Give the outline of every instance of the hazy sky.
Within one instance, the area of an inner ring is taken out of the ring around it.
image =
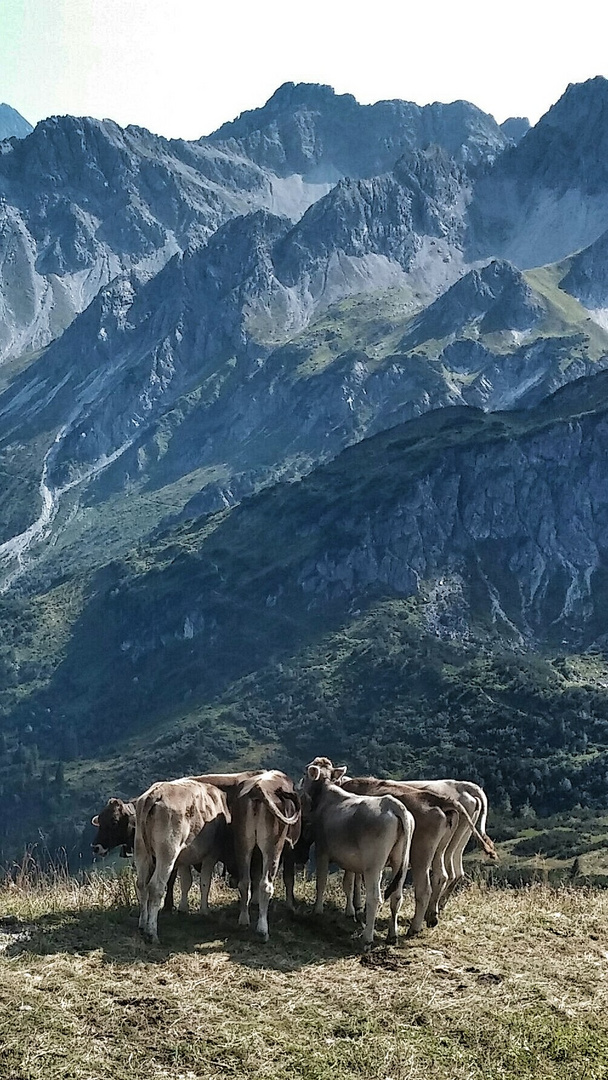
[[[13,106],[33,123],[47,115],[68,113],[113,118],[121,124],[136,123],[164,135],[197,138],[244,110],[261,105],[281,83],[289,80],[330,83],[338,92],[352,92],[361,103],[397,97],[420,103],[467,98],[502,121],[509,115],[527,115],[534,123],[563,92],[568,83],[607,73],[604,6],[596,0],[579,0],[564,18],[555,3],[547,0],[511,0],[509,5],[477,0],[409,4],[408,0],[373,0],[358,12],[354,4],[333,0],[230,2],[199,0],[0,0],[0,100]]]

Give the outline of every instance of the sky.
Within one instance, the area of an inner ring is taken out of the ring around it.
[[[0,0],[0,97],[34,124],[45,116],[67,113],[113,119],[123,126],[133,123],[170,137],[198,138],[249,108],[261,106],[284,81],[329,83],[339,93],[352,93],[362,104],[396,97],[422,104],[465,99],[494,115],[499,123],[511,115],[525,115],[534,124],[571,83],[608,73],[605,33],[608,19],[597,0],[579,0],[563,18],[553,0],[512,0],[508,5],[487,0],[437,0],[433,3],[377,0],[359,7],[341,0],[306,0],[298,5],[281,0],[213,2],[206,0]]]

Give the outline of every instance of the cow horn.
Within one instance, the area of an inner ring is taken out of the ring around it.
[[[99,819],[98,815],[95,815],[91,820],[91,824],[96,827],[99,827]]]

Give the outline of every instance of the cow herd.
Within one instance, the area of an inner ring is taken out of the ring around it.
[[[268,912],[278,868],[282,863],[287,904],[293,911],[295,868],[306,864],[314,843],[316,867],[315,912],[321,915],[330,862],[342,867],[347,916],[364,920],[363,949],[371,948],[386,865],[393,873],[383,895],[390,901],[389,941],[394,942],[406,873],[411,870],[415,907],[407,935],[417,934],[425,923],[433,927],[452,890],[463,876],[462,854],[472,835],[490,858],[496,858],[495,847],[486,833],[487,799],[481,787],[471,782],[448,780],[403,782],[366,777],[348,778],[345,767],[335,768],[327,757],[317,757],[309,764],[298,788],[288,776],[277,770],[202,775],[156,783],[132,803],[113,798],[92,820],[98,831],[93,846],[94,855],[103,856],[119,845],[125,855],[133,852],[139,905],[139,930],[147,942],[158,942],[158,917],[161,906],[172,910],[174,881],[179,874],[181,891],[180,910],[187,911],[193,866],[200,871],[200,912],[206,915],[213,868],[220,861],[240,893],[239,926],[249,926],[252,896],[258,904],[257,933],[268,941]]]

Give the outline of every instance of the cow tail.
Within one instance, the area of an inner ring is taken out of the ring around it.
[[[458,810],[459,814],[463,815],[467,821],[478,844],[489,858],[494,861],[498,861],[499,857],[494,844],[490,837],[480,832],[473,821],[468,812],[461,803],[454,803]],[[485,814],[484,816],[484,828],[485,826]]]
[[[397,891],[402,892],[404,887],[409,863],[411,836],[409,814],[401,802],[392,796],[386,796],[385,798],[390,799],[390,808],[398,819],[400,823],[403,833],[403,855],[401,864],[384,891],[384,899],[387,900],[393,892]]]
[[[288,826],[295,825],[300,819],[301,812],[300,807],[300,801],[296,791],[285,793],[296,806],[296,810],[294,815],[290,816],[285,815],[279,806],[270,795],[265,788],[264,784],[260,783],[257,788],[261,793],[266,804],[274,816],[284,824]]]

